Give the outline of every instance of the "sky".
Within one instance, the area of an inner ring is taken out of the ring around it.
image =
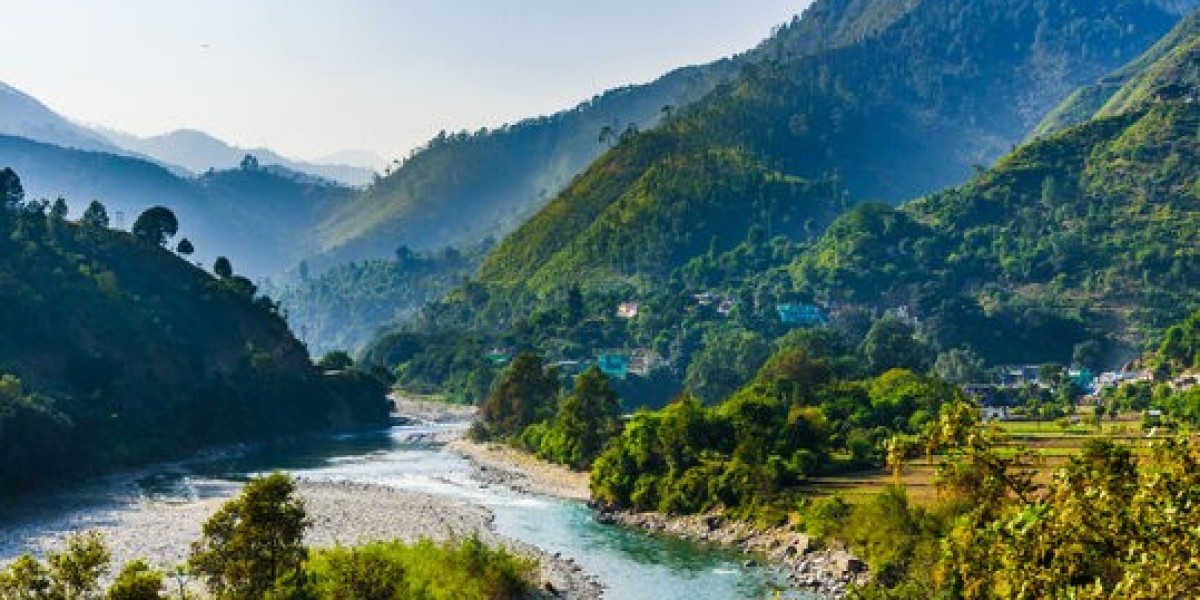
[[[32,95],[70,119],[145,136],[182,128],[200,129],[242,147],[268,147],[297,158],[314,159],[345,149],[368,149],[389,160],[405,155],[440,131],[475,130],[566,109],[611,87],[650,81],[675,67],[706,62],[749,49],[810,3],[806,0],[1,0],[5,25],[0,40],[0,80]]]

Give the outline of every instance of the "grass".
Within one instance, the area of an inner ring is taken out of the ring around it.
[[[1010,445],[1000,453],[1011,455],[1023,447],[1033,452],[1038,458],[1036,482],[1045,483],[1054,469],[1067,463],[1071,456],[1078,455],[1089,440],[1099,438],[1113,439],[1131,445],[1136,453],[1145,451],[1145,445],[1136,443],[1147,438],[1142,430],[1140,414],[1135,413],[1120,416],[1115,419],[1105,418],[1099,427],[1090,424],[1089,414],[1080,415],[1082,423],[1063,428],[1054,421],[1001,421],[993,423],[1009,435]],[[881,492],[887,486],[897,483],[896,479],[890,471],[880,469],[812,478],[799,487],[805,495],[820,498],[837,494],[851,504],[859,503]],[[898,482],[906,488],[911,500],[921,504],[932,505],[939,499],[935,473],[942,459],[935,455],[930,462],[923,458],[912,459],[905,464]]]

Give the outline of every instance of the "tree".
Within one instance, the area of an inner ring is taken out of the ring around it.
[[[349,368],[353,366],[354,362],[347,352],[340,350],[335,350],[327,353],[318,361],[317,366],[326,371],[341,371]]]
[[[233,277],[233,269],[230,260],[224,256],[220,256],[215,259],[213,266],[213,271],[219,278],[226,279]]]
[[[927,346],[917,339],[915,329],[903,320],[891,317],[886,317],[874,322],[863,343],[863,354],[874,373],[880,373],[893,368],[901,368],[919,372],[924,370],[927,365]]]
[[[194,244],[187,238],[182,238],[176,247],[176,252],[181,255],[188,256],[195,252]]]
[[[35,600],[51,598],[52,581],[48,570],[45,565],[30,554],[24,554],[0,572],[0,598],[19,600]]]
[[[262,598],[276,583],[294,579],[301,574],[301,567],[308,553],[302,543],[304,531],[309,524],[303,500],[297,495],[295,482],[285,474],[277,473],[251,480],[237,497],[225,503],[203,526],[201,539],[193,543],[189,564],[219,598],[255,600]]]
[[[258,170],[260,166],[258,159],[250,154],[246,154],[241,161],[239,166],[242,170],[251,171]]]
[[[584,301],[580,288],[576,285],[571,285],[567,292],[566,307],[565,315],[566,319],[566,325],[570,327],[578,324],[583,319],[585,310]]]
[[[583,373],[576,381],[573,393],[563,401],[556,417],[550,437],[552,445],[559,446],[550,450],[550,454],[559,461],[578,469],[588,468],[609,440],[620,432],[620,400],[609,384],[608,379],[597,367],[593,366]]]
[[[65,200],[60,197],[55,200],[52,204],[49,213],[49,218],[52,223],[62,223],[67,217],[69,212],[69,208]]]
[[[164,246],[169,238],[173,237],[178,232],[179,224],[175,214],[168,208],[161,206],[154,206],[141,213],[134,223],[131,231],[138,239],[160,246]]]
[[[72,535],[67,540],[67,547],[65,551],[48,553],[47,559],[51,581],[51,598],[70,599],[95,597],[100,589],[100,581],[104,574],[108,571],[111,555],[100,534],[94,530],[84,533]]]
[[[110,222],[106,207],[98,201],[93,200],[85,210],[81,218],[80,223],[85,227],[91,229],[108,229]]]
[[[105,594],[105,600],[160,600],[165,592],[163,573],[151,567],[146,561],[138,559],[126,564]]]
[[[553,414],[559,383],[555,371],[545,369],[541,357],[528,353],[522,353],[515,358],[492,392],[481,405],[479,410],[480,424],[484,434],[497,437],[518,435],[530,424],[550,418]]]
[[[7,210],[14,210],[17,206],[24,198],[24,191],[18,175],[10,168],[6,168],[0,169],[0,209]]]
[[[1098,371],[1102,365],[1102,347],[1096,340],[1088,340],[1075,345],[1072,354],[1072,363],[1073,365],[1093,371]]]
[[[984,373],[984,361],[972,349],[965,348],[954,348],[947,352],[939,354],[934,365],[934,373],[939,377],[949,382],[957,384],[965,384],[979,381]]]

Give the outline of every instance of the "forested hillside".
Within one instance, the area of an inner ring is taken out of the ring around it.
[[[402,246],[391,259],[368,260],[340,265],[319,274],[311,274],[306,263],[302,263],[292,281],[266,290],[269,295],[278,300],[283,313],[297,335],[315,356],[334,350],[358,351],[385,327],[408,320],[428,303],[439,299],[471,276],[491,244],[486,243],[463,250],[448,248],[436,253],[416,252]]]
[[[622,218],[633,199],[646,194],[645,182],[689,179],[688,167],[697,155],[737,152],[751,173],[759,164],[787,176],[835,183],[830,188],[853,199],[879,199],[896,202],[965,180],[974,165],[989,163],[1031,132],[1045,114],[1076,86],[1091,82],[1142,52],[1175,23],[1178,15],[1154,4],[1114,2],[1037,2],[929,0],[896,7],[885,26],[860,33],[855,43],[793,59],[751,63],[737,78],[643,136],[631,138],[603,157],[540,213],[505,240],[484,265],[480,277],[489,283],[547,282],[564,272],[592,272],[615,261],[610,251],[621,246],[630,222]],[[648,190],[668,199],[658,217],[667,221],[663,246],[672,247],[679,241],[673,232],[710,230],[704,211],[688,212],[672,190]],[[731,228],[716,238],[719,247],[730,248],[744,238],[745,226]],[[743,224],[770,228],[773,213],[765,209]],[[615,277],[655,273],[634,265],[612,270]],[[821,3],[791,27],[801,28],[811,12],[829,8]],[[829,196],[826,201],[839,204],[844,198]]]
[[[1200,305],[1195,284],[1200,278],[1200,150],[1195,134],[1200,124],[1200,87],[1195,75],[1195,53],[1200,41],[1192,19],[1180,26],[1190,34],[1172,37],[1172,46],[1134,75],[1112,98],[1120,100],[1120,114],[1100,117],[1017,149],[968,184],[915,201],[897,210],[881,205],[862,205],[835,223],[814,249],[798,258],[791,269],[798,289],[826,301],[882,307],[908,305],[917,316],[929,318],[927,334],[946,348],[967,344],[994,362],[1044,359],[1069,352],[1070,345],[1089,337],[1108,341],[1118,355],[1133,356],[1152,335]],[[1040,327],[1051,326],[1031,340],[1028,334]],[[1032,346],[1045,351],[1030,355]]]
[[[292,336],[272,301],[257,295],[252,282],[227,272],[216,278],[164,248],[179,226],[174,214],[162,209],[146,211],[134,222],[134,234],[108,229],[109,215],[100,203],[92,203],[79,222],[68,220],[64,202],[25,201],[18,177],[6,168],[0,174],[0,393],[0,488],[9,493],[52,480],[171,455],[215,443],[247,440],[383,421],[387,413],[382,384],[365,374],[323,375],[312,366],[304,346]]]
[[[1044,135],[1058,132],[1072,125],[1076,125],[1098,116],[1112,116],[1126,111],[1143,98],[1156,79],[1165,76],[1169,78],[1179,76],[1158,72],[1162,68],[1190,68],[1194,71],[1189,77],[1194,80],[1195,60],[1179,60],[1194,53],[1193,45],[1188,43],[1200,30],[1200,18],[1193,13],[1136,60],[1104,77],[1099,82],[1079,88],[1061,104],[1048,114],[1035,131],[1035,135]],[[1176,55],[1172,60],[1155,65],[1172,53]]]
[[[915,4],[912,0],[863,1],[859,0],[822,0],[790,23],[782,26],[758,47],[735,57],[700,66],[677,69],[650,83],[611,90],[564,112],[478,132],[445,133],[397,164],[388,175],[368,188],[366,193],[323,225],[320,240],[327,259],[314,261],[317,266],[366,257],[386,257],[401,244],[417,249],[434,249],[505,236],[553,198],[602,153],[636,131],[645,130],[679,112],[737,74],[747,64],[792,60],[826,49],[850,45],[896,21]]]
[[[244,166],[226,171],[210,171],[196,178],[183,178],[149,161],[112,154],[69,149],[16,137],[0,136],[0,163],[21,173],[28,197],[38,199],[70,198],[75,216],[89,200],[104,199],[114,220],[112,225],[128,227],[136,215],[153,205],[167,205],[184,221],[184,234],[196,244],[196,259],[209,264],[218,254],[231,257],[239,271],[256,278],[273,275],[298,262],[314,247],[312,229],[319,220],[352,197],[354,190],[309,176],[261,165],[255,160],[246,161]],[[125,215],[124,223],[119,222],[118,213]]]
[[[976,375],[983,365],[1019,362],[1066,362],[1081,357],[1096,366],[1115,366],[1139,354],[1143,344],[1197,302],[1189,283],[1196,280],[1195,112],[1186,65],[1191,36],[1172,35],[1178,48],[1150,50],[1159,60],[1137,60],[1158,82],[1122,115],[1098,119],[1019,148],[968,183],[894,209],[885,203],[863,202],[822,230],[853,200],[849,182],[836,175],[817,180],[788,174],[745,150],[707,144],[681,134],[707,105],[621,143],[486,259],[479,278],[425,309],[405,334],[383,335],[366,356],[395,368],[403,384],[442,387],[454,398],[480,400],[497,372],[483,357],[492,348],[528,349],[565,364],[589,363],[606,354],[657,356],[660,360],[620,384],[620,394],[631,402],[656,404],[682,385],[706,402],[716,402],[751,380],[774,341],[795,327],[827,325],[874,367],[899,366],[923,372],[936,364],[950,374],[959,366]]]

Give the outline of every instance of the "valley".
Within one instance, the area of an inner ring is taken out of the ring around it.
[[[567,109],[482,127],[444,128],[404,156],[387,162],[366,151],[323,152],[336,160],[297,160],[260,143],[233,143],[177,122],[160,135],[133,135],[72,120],[7,83],[0,88],[0,598],[481,598],[955,598],[1179,598],[1199,595],[1196,497],[1200,498],[1200,10],[1196,0],[815,0],[743,50],[597,93]],[[381,84],[404,70],[375,62],[336,62],[369,71]],[[370,90],[335,90],[342,103]],[[461,108],[446,95],[444,120]],[[314,14],[299,6],[282,21]],[[461,39],[444,51],[476,47]]]

